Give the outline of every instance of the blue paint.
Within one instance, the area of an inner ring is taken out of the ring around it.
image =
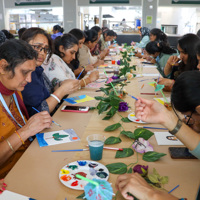
[[[99,140],[94,140],[89,142],[90,156],[91,159],[97,161],[102,159],[103,148],[104,142]]]
[[[80,167],[81,166],[84,166],[88,163],[85,161],[77,161]]]

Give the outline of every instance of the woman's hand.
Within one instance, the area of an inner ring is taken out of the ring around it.
[[[4,179],[1,179],[0,182],[0,195],[5,189],[6,191],[7,184],[4,183]]]
[[[97,80],[98,78],[99,80],[99,71],[96,70],[96,71],[91,72],[91,74],[89,76],[91,82],[93,82]]]
[[[63,95],[64,97],[66,94],[70,94],[76,91],[80,88],[80,84],[79,80],[75,79],[68,79],[66,80],[65,80],[62,82],[60,88],[61,86]]]
[[[138,173],[134,173],[132,174],[126,174],[118,176],[116,183],[116,187],[118,191],[119,190],[124,198],[128,200],[132,200],[134,199],[133,197],[128,195],[127,193],[129,192],[130,193],[136,197],[140,199],[147,199],[149,192],[150,191],[154,189],[149,185],[148,184]]]
[[[167,62],[169,65],[174,66],[178,66],[178,64],[179,66],[178,61],[180,61],[180,57],[179,59],[178,56],[174,55],[172,56],[170,56]]]
[[[22,128],[18,130],[19,132],[19,133],[24,131],[29,134],[27,135],[28,137],[33,136],[41,131],[46,128],[50,128],[52,121],[52,119],[50,115],[47,111],[43,111],[43,112],[38,113],[32,116]]]
[[[94,66],[91,64],[85,66],[85,70],[86,72],[90,71],[94,69]]]
[[[173,86],[174,80],[166,78],[161,78],[160,76],[158,84],[168,86]]]

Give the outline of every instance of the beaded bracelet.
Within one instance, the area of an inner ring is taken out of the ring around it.
[[[13,152],[14,154],[15,152],[12,146],[8,140],[7,138],[6,140],[10,148]]]
[[[16,131],[15,132],[21,141],[23,145],[25,144],[19,133]]]

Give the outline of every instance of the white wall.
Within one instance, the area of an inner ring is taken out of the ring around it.
[[[178,25],[178,34],[182,35],[188,33],[188,32],[192,33],[196,33],[197,15],[196,8],[176,7],[160,7],[158,8],[157,23],[157,27],[160,28],[161,26],[161,24],[170,25]]]

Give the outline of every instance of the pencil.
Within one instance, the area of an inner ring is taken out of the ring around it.
[[[81,151],[86,151],[90,149],[72,149],[70,150],[52,150],[52,152],[68,152]]]
[[[167,130],[169,129],[163,128],[155,127],[141,126],[136,126],[136,128],[143,128],[152,129],[156,129]]]
[[[141,90],[144,86],[144,83],[141,87]]]
[[[139,93],[142,95],[158,95],[158,93]]]
[[[77,81],[85,69],[84,67],[83,69],[78,76],[77,79]]]
[[[33,107],[31,108],[33,109],[38,113],[40,113],[40,111]],[[52,121],[53,123],[60,127],[62,126],[60,125],[54,121]]]
[[[175,189],[179,187],[179,185],[177,185],[177,186],[173,188],[173,189],[168,192],[168,194],[175,190]]]

